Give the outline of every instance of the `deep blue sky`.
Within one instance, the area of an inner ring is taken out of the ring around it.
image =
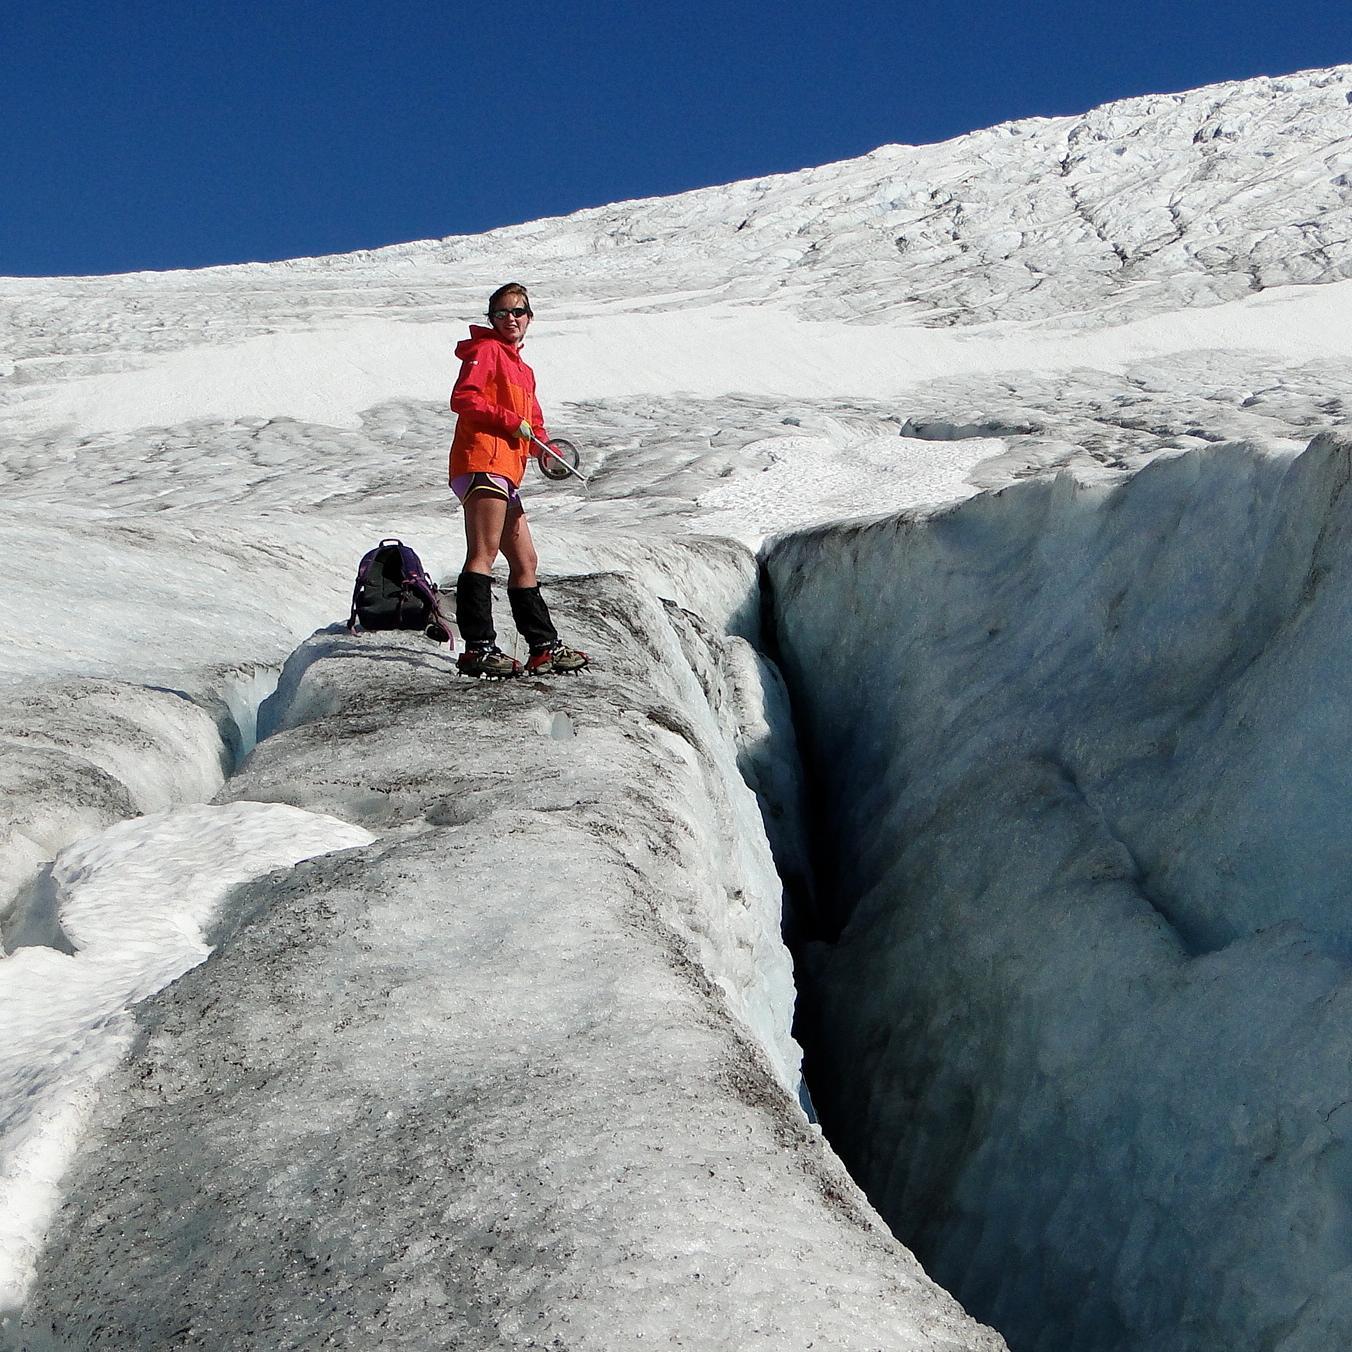
[[[377,0],[7,0],[0,9],[0,274],[119,272],[320,254],[489,228],[621,199],[661,194],[852,157],[887,142],[928,143],[1019,116],[1071,114],[1118,97],[1352,61],[1352,5],[1339,0],[949,0],[945,3],[758,3],[754,0],[557,0],[553,3]]]

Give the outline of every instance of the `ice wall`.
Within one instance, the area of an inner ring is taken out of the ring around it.
[[[1157,462],[1117,488],[1089,487],[1067,477],[1018,485],[933,517],[824,529],[780,543],[767,557],[780,645],[813,778],[831,926],[809,955],[809,1078],[828,1134],[883,1213],[936,1277],[1021,1352],[1176,1352],[1234,1348],[1318,1352],[1352,1343],[1352,837],[1344,820],[1352,791],[1352,441],[1322,436],[1297,458],[1226,445]]]

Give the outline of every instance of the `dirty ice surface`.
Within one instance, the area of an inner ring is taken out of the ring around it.
[[[214,796],[252,742],[256,709],[301,640],[345,615],[355,558],[380,536],[401,535],[444,581],[459,568],[459,522],[443,481],[453,346],[493,285],[511,275],[530,284],[537,314],[528,345],[551,430],[581,444],[590,486],[527,484],[546,578],[618,571],[718,634],[753,635],[754,588],[704,535],[758,545],[765,537],[840,519],[925,511],[1031,475],[1061,470],[1106,487],[1164,454],[1241,444],[1280,459],[1344,416],[1352,390],[1352,146],[1347,129],[1352,67],[1116,103],[1077,118],[1027,120],[931,147],[888,146],[852,162],[491,232],[330,259],[112,278],[0,279],[0,536],[15,597],[28,598],[0,653],[8,705],[0,724],[2,992],[18,989],[22,972],[96,969],[62,915],[92,904],[61,888],[70,848],[96,852],[107,887],[149,909],[126,938],[157,971],[200,939],[200,922],[164,919],[193,869],[220,874],[231,834],[184,818],[182,845],[157,856],[152,833]],[[7,1302],[27,1287],[35,1245],[123,1021],[100,976],[80,1010],[30,998],[6,1054],[24,1066],[26,1100],[0,1118],[0,1171],[24,1204],[0,1254]],[[741,649],[682,647],[680,688],[656,717],[672,725],[653,753],[758,774],[762,809],[791,800],[769,740],[776,686]],[[689,941],[792,1095],[791,1001],[758,910],[737,930],[693,924]],[[353,843],[328,817],[390,829],[356,775],[302,832],[274,814],[309,789],[273,784],[238,864],[242,878]],[[522,853],[499,861],[496,885],[513,894],[535,887],[536,865]],[[712,853],[690,866],[692,890],[723,894],[728,862]],[[585,962],[571,971],[598,994],[615,973]],[[550,709],[550,740],[567,741],[567,708]],[[708,727],[690,711],[724,690]],[[273,852],[279,828],[296,849],[289,860]]]
[[[6,958],[0,992],[0,1103],[4,1104],[0,1193],[0,1306],[15,1306],[31,1271],[38,1239],[54,1211],[67,1141],[80,1130],[99,1079],[124,1051],[130,1034],[126,1008],[159,990],[210,955],[203,933],[220,919],[220,906],[234,887],[272,869],[287,867],[314,855],[368,843],[373,837],[364,828],[281,804],[242,803],[221,807],[198,805],[118,823],[64,850],[46,878],[40,905],[49,912],[50,941],[17,948]]]

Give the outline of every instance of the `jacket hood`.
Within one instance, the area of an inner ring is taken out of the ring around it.
[[[487,341],[499,342],[508,352],[516,354],[518,349],[502,340],[493,329],[471,323],[469,337],[461,340],[455,347],[455,354],[458,359],[464,360],[471,356],[477,348]]]

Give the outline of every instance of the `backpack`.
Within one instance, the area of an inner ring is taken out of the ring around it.
[[[395,629],[422,629],[437,642],[453,641],[451,628],[440,608],[437,589],[414,550],[395,538],[381,539],[377,547],[367,552],[359,563],[347,628],[351,633],[358,627],[371,631]]]

